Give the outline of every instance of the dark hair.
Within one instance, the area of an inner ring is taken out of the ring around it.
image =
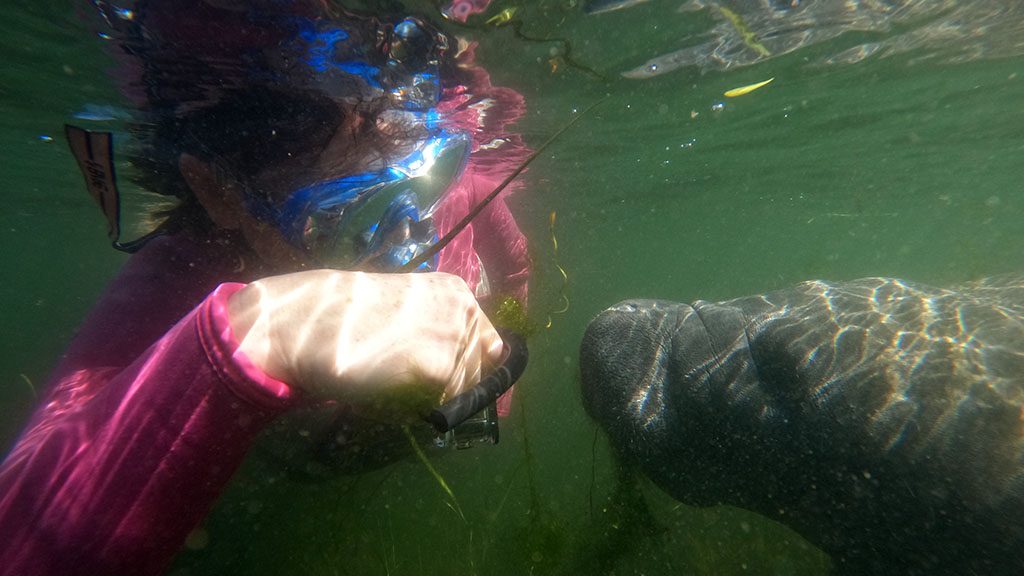
[[[153,215],[164,228],[208,228],[212,224],[179,171],[178,162],[183,152],[217,163],[241,180],[288,163],[291,169],[303,158],[317,158],[349,114],[358,114],[362,121],[349,124],[359,129],[352,135],[355,145],[350,158],[334,158],[333,174],[304,173],[307,183],[334,176],[358,158],[366,158],[367,153],[385,160],[393,156],[415,128],[378,130],[378,119],[389,103],[387,93],[357,101],[355,94],[342,94],[344,102],[315,87],[294,85],[287,81],[290,54],[278,50],[281,40],[294,33],[287,18],[265,16],[261,19],[218,9],[198,0],[193,8],[214,24],[201,20],[197,26],[235,30],[235,37],[223,43],[195,35],[195,16],[174,16],[173,25],[167,24],[168,2],[151,0],[132,28],[126,31],[121,47],[137,63],[142,75],[130,88],[143,95],[140,120],[130,127],[136,144],[129,153],[132,180],[145,190],[176,199],[176,206],[156,211]],[[357,45],[373,46],[380,24],[375,18],[346,15]],[[261,39],[256,47],[242,45],[253,37]],[[174,25],[179,25],[194,36],[177,32]],[[151,26],[142,24],[149,18]]]
[[[179,116],[169,114],[156,116],[154,122],[136,124],[134,134],[139,146],[130,159],[134,181],[149,191],[178,199],[177,207],[163,210],[155,216],[178,226],[204,227],[210,224],[181,174],[177,165],[181,154],[187,153],[209,161],[215,161],[238,177],[249,176],[275,167],[291,159],[321,150],[326,146],[341,121],[341,110],[329,99],[301,92],[287,93],[265,87],[256,87],[227,94],[216,104]]]

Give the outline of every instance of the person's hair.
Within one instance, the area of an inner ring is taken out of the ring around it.
[[[241,180],[286,163],[294,169],[296,159],[317,157],[345,120],[345,114],[360,114],[362,121],[347,123],[358,131],[350,135],[354,143],[351,150],[341,151],[321,173],[302,174],[307,184],[337,176],[361,160],[393,158],[415,134],[417,127],[389,125],[388,130],[381,130],[380,115],[390,106],[386,91],[372,101],[354,101],[355,94],[329,94],[315,87],[290,85],[280,67],[289,67],[287,57],[274,52],[275,43],[269,43],[269,51],[241,51],[213,44],[191,43],[187,36],[150,34],[137,22],[127,33],[121,48],[139,63],[141,77],[133,87],[145,95],[139,121],[129,126],[135,143],[128,154],[131,179],[143,189],[172,200],[151,211],[149,224],[172,228],[207,229],[213,225],[179,171],[179,159],[184,152],[217,164]],[[373,43],[379,20],[369,17],[323,13],[327,16],[345,18],[352,24],[353,41]],[[236,13],[220,12],[226,18],[238,18]]]

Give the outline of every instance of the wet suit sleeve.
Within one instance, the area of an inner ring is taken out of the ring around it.
[[[238,352],[227,317],[227,300],[242,284],[223,284],[126,368],[82,369],[63,374],[0,469],[0,575],[63,574],[157,574],[164,570],[191,530],[199,523],[240,463],[256,434],[295,399],[290,387],[265,375]]]

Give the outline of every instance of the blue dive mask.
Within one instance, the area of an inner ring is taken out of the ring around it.
[[[298,29],[291,48],[301,65],[282,66],[284,74],[281,79],[290,86],[303,86],[355,103],[387,97],[395,109],[428,113],[439,101],[441,94],[440,71],[442,60],[449,49],[449,38],[418,19],[409,17],[392,26],[382,25],[376,32],[376,37],[368,37],[366,30],[347,27],[342,23],[326,20],[316,21],[301,19],[295,21]]]
[[[407,18],[394,25],[378,29],[377,48],[355,28],[347,28],[339,22],[300,20],[294,47],[305,65],[291,68],[287,78],[290,85],[308,86],[343,99],[354,98],[353,105],[386,97],[390,103],[388,113],[411,125],[424,128],[426,136],[408,146],[406,155],[398,161],[365,172],[313,184],[297,190],[283,204],[259,211],[269,215],[290,243],[304,250],[315,262],[328,267],[388,271],[396,270],[436,242],[436,233],[431,218],[445,192],[458,179],[469,152],[470,140],[466,135],[439,128],[436,107],[441,95],[439,64],[448,47],[447,38],[416,18]],[[423,267],[433,269],[430,261]]]
[[[275,222],[288,241],[301,248],[316,262],[327,267],[381,271],[395,271],[421,253],[438,239],[432,216],[448,190],[460,175],[469,152],[469,139],[465,134],[436,130],[433,135],[415,144],[412,151],[401,160],[384,168],[321,182],[299,189],[271,213]],[[421,269],[432,270],[436,261],[428,261]]]

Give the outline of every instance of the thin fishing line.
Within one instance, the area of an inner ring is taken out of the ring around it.
[[[411,272],[432,258],[457,236],[477,216],[535,159],[562,134],[597,106],[606,100],[609,96],[605,96],[588,107],[556,132],[537,149],[532,153],[487,196],[482,200],[440,240],[421,254],[400,268],[398,272]]]

